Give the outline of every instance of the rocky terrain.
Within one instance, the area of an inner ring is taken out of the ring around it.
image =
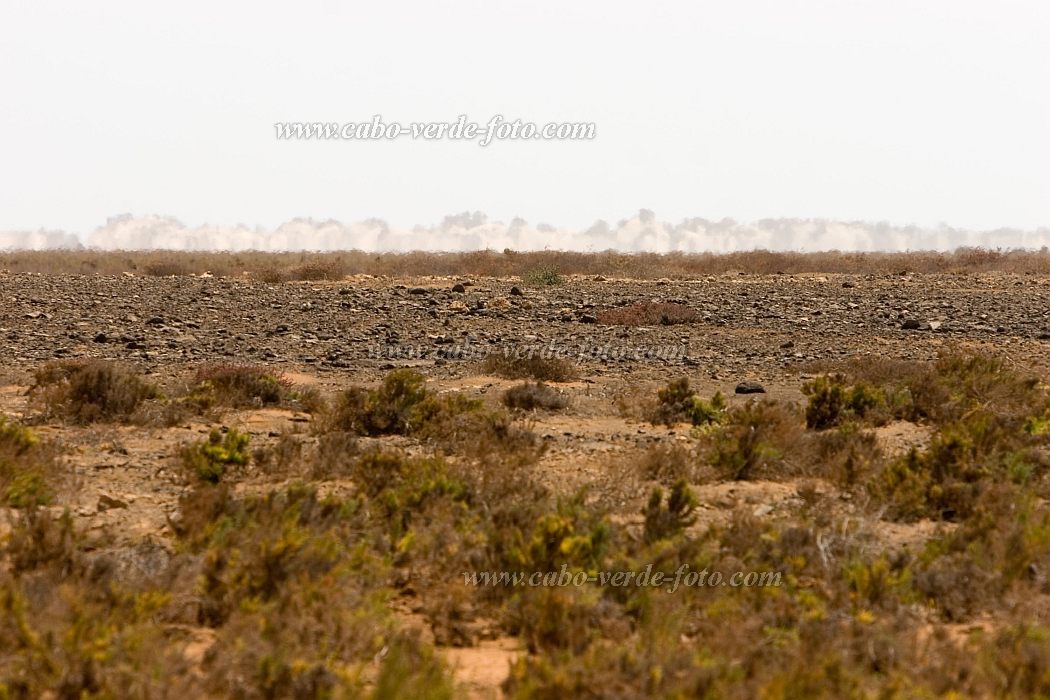
[[[666,364],[702,376],[734,377],[746,373],[770,379],[794,376],[798,363],[870,352],[914,359],[930,357],[946,343],[987,343],[1032,358],[1050,337],[1050,280],[1043,277],[987,274],[939,275],[724,275],[685,280],[630,280],[575,277],[558,286],[531,289],[515,279],[374,278],[361,275],[338,282],[268,284],[228,278],[121,276],[56,276],[0,273],[0,329],[9,363],[16,367],[59,357],[94,357],[137,361],[153,368],[224,359],[273,363],[291,371],[311,370],[323,376],[365,372],[410,359],[424,361],[433,377],[455,377],[463,372],[449,346],[501,350],[507,346],[553,344],[585,365],[587,375],[612,376],[641,372],[667,373],[668,366],[653,368],[631,356],[617,357],[615,348],[685,347],[684,356]],[[702,313],[702,322],[685,326],[626,328],[595,324],[599,311],[644,301],[682,303]],[[400,346],[387,361],[370,356],[370,348]]]

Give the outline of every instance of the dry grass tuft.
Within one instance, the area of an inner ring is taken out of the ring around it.
[[[639,303],[600,312],[597,317],[598,323],[606,325],[639,326],[664,326],[699,322],[702,318],[701,314],[691,307],[682,304],[672,303]]]
[[[558,410],[564,408],[568,405],[568,399],[558,391],[542,382],[533,383],[527,382],[507,389],[501,397],[502,403],[509,408],[523,410],[533,410],[539,408],[550,410]]]
[[[568,361],[558,358],[546,358],[539,354],[530,353],[521,357],[505,353],[489,355],[481,365],[481,372],[509,379],[533,379],[539,381],[565,382],[575,380],[579,376],[574,366]]]
[[[115,363],[98,360],[61,360],[48,363],[35,372],[35,382],[30,392],[31,404],[41,412],[43,420],[58,419],[77,424],[107,421],[130,421],[144,402],[159,397],[158,387],[142,379],[134,369]]]

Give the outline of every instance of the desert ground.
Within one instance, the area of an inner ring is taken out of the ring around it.
[[[549,266],[516,274],[357,272],[297,276],[197,269],[191,259],[168,268],[36,271],[11,264],[0,275],[0,547],[0,697],[568,697],[1029,697],[1050,695],[1050,511],[1045,500],[1050,459],[1050,273],[991,263],[931,272],[902,258],[855,269],[749,271],[739,259],[719,270],[683,273],[681,263],[582,272]],[[472,571],[560,571],[577,573],[680,569],[780,573],[778,587],[684,586],[671,594],[655,586],[467,586],[463,574]]]

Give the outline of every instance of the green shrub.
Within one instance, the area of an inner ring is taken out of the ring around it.
[[[268,406],[276,405],[291,399],[294,395],[291,389],[291,382],[281,374],[261,365],[221,363],[207,365],[199,368],[196,373],[195,382],[190,399],[203,408],[218,405],[236,408]]]
[[[837,425],[849,420],[863,420],[887,402],[881,390],[862,384],[847,386],[843,374],[819,377],[803,385],[802,392],[809,398],[806,410],[806,422],[809,429],[823,430]]]
[[[247,448],[249,441],[249,436],[232,429],[224,434],[219,429],[212,429],[207,440],[197,442],[181,449],[181,460],[185,469],[199,480],[211,483],[217,483],[224,477],[227,467],[232,465],[241,466],[247,463],[249,459]]]
[[[356,434],[370,436],[408,433],[411,427],[413,411],[427,396],[423,374],[407,369],[390,371],[378,389],[372,390],[354,387],[344,392],[338,397],[326,423],[328,430],[339,430]]]
[[[554,286],[562,284],[564,280],[560,272],[557,267],[549,266],[541,266],[527,271],[522,277],[523,282],[532,286],[543,287]]]
[[[654,489],[643,513],[645,518],[644,538],[646,542],[651,543],[663,539],[674,537],[696,522],[695,510],[698,504],[697,498],[683,479],[674,484],[665,502],[665,495],[662,489]]]

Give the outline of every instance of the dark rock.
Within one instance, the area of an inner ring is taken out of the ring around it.
[[[510,290],[509,294],[512,296],[522,296],[523,294],[522,290],[518,287],[517,286],[513,286]]]
[[[115,498],[103,493],[100,495],[97,506],[97,510],[100,512],[117,508],[128,508],[128,503],[122,500]]]
[[[766,393],[765,388],[759,383],[751,381],[744,381],[736,385],[735,390],[735,394],[751,394]]]
[[[453,286],[451,291],[458,293],[465,293],[466,289],[464,285],[460,283],[458,283]]]
[[[587,314],[582,314],[579,318],[580,323],[593,324],[597,322],[597,318],[595,316]]]
[[[146,321],[147,325],[164,325],[164,319],[159,316],[154,316]]]
[[[416,287],[409,289],[409,294],[416,295],[424,295],[428,293],[427,289],[420,287]]]
[[[906,319],[901,325],[901,329],[906,330],[929,330],[930,328],[928,323],[921,322],[916,319]]]
[[[94,336],[93,341],[96,343],[104,343],[108,342],[108,338],[106,334],[101,332]]]

